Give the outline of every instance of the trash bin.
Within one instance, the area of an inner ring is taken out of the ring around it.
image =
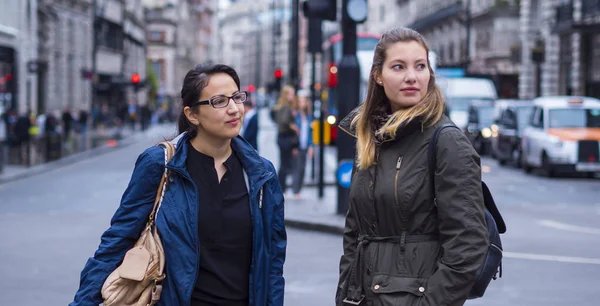
[[[61,158],[62,156],[62,146],[61,135],[57,132],[49,132],[46,136],[46,161],[53,161]]]

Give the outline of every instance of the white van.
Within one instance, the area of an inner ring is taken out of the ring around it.
[[[483,78],[443,78],[436,81],[443,94],[449,111],[450,118],[459,128],[464,129],[468,121],[468,110],[473,101],[489,101],[490,105],[493,105],[495,100],[498,98],[496,89],[494,84],[491,80]]]

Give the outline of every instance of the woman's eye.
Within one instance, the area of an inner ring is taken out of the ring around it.
[[[426,65],[424,64],[418,64],[417,67],[419,69],[425,69],[426,67]]]
[[[393,68],[391,69],[396,70],[401,70],[403,68],[402,65],[395,65],[391,67]]]

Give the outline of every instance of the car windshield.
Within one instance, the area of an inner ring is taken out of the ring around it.
[[[549,128],[600,128],[600,108],[586,109],[583,108],[579,109],[552,109],[549,113]]]
[[[489,127],[491,126],[493,122],[494,112],[494,107],[479,107],[478,109],[478,113],[479,125],[483,127]]]
[[[469,107],[475,102],[479,104],[489,104],[489,106],[493,106],[493,100],[486,100],[471,98],[448,98],[447,101],[447,105],[450,111],[468,111]]]
[[[534,107],[526,106],[522,106],[524,107],[519,107],[518,106],[517,111],[518,129],[521,131],[528,125],[530,120],[533,108]]]

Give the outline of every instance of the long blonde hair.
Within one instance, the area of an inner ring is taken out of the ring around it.
[[[295,107],[294,106],[294,100],[290,101],[288,98],[289,94],[295,92],[295,90],[292,86],[286,85],[282,87],[282,88],[275,108],[278,109],[282,107],[283,106],[288,106],[291,108]]]
[[[384,125],[380,128],[375,125],[376,115],[386,111],[389,107],[389,101],[385,94],[384,88],[376,83],[376,78],[381,75],[383,64],[386,59],[386,50],[395,43],[415,41],[425,48],[427,55],[430,51],[423,37],[416,31],[406,28],[395,28],[384,33],[376,46],[368,86],[366,99],[357,115],[351,123],[356,126],[357,140],[357,159],[359,168],[365,169],[376,163],[376,136],[384,136],[394,138],[399,127],[406,124],[419,117],[423,119],[423,124],[428,127],[432,126],[439,121],[443,114],[444,101],[441,91],[435,83],[435,76],[430,64],[429,58],[427,58],[427,64],[431,76],[425,97],[415,106],[394,112]]]

